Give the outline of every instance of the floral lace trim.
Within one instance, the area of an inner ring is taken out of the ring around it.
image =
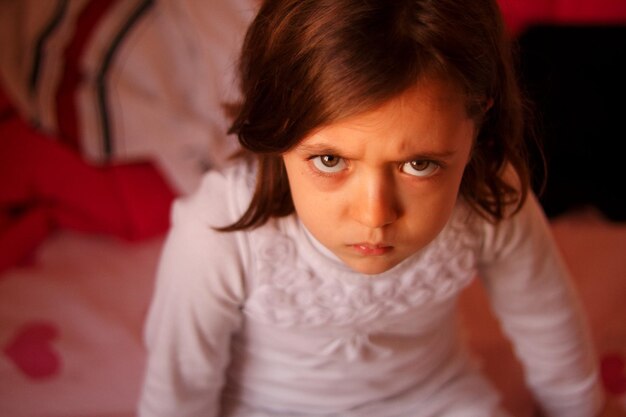
[[[256,275],[249,283],[249,292],[244,311],[256,321],[281,327],[304,326],[358,326],[401,314],[412,308],[448,299],[456,294],[472,280],[475,274],[477,246],[476,234],[465,223],[468,219],[458,215],[453,217],[441,234],[426,248],[405,262],[410,263],[397,275],[366,278],[350,272],[356,279],[342,279],[347,271],[338,271],[330,260],[315,268],[304,263],[299,256],[294,237],[290,237],[274,228],[263,228],[254,233],[253,243],[256,259]],[[357,346],[368,345],[364,339]]]

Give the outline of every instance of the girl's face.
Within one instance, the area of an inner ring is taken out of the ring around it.
[[[296,212],[310,233],[352,269],[365,274],[376,274],[386,271],[429,244],[444,227],[454,207],[465,166],[468,162],[475,134],[475,122],[466,114],[464,97],[451,83],[429,79],[374,110],[322,127],[304,139],[294,148],[283,155]]]

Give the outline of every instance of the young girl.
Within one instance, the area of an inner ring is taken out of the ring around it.
[[[256,161],[238,163],[220,173],[208,173],[198,193],[177,203],[159,271],[158,284],[147,328],[149,363],[139,412],[142,417],[203,416],[271,417],[322,416],[405,417],[504,416],[496,392],[472,364],[460,338],[455,318],[457,296],[478,274],[487,287],[494,308],[525,367],[528,384],[547,416],[594,417],[601,406],[593,355],[564,267],[551,240],[549,228],[530,189],[525,159],[522,108],[499,13],[494,0],[289,0],[267,0],[249,29],[241,58],[240,71],[243,101],[232,129]]]

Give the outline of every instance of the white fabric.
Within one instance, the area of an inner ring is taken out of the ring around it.
[[[236,103],[240,97],[236,66],[244,34],[258,7],[257,0],[127,0],[114,2],[93,25],[78,55],[80,79],[74,89],[61,84],[66,63],[66,49],[76,37],[77,23],[81,14],[93,0],[69,0],[63,13],[57,14],[60,1],[21,0],[17,1],[0,1],[0,83],[25,118],[52,134],[59,134],[57,96],[61,90],[74,97],[79,149],[84,157],[92,163],[151,161],[156,163],[172,186],[182,194],[194,191],[207,168],[220,166],[239,148],[236,139],[226,137],[230,121],[223,105]],[[104,73],[102,91],[97,79]],[[143,10],[137,19],[132,19],[133,13]],[[37,83],[29,79],[35,71]],[[110,155],[106,148],[106,140],[110,141]],[[107,65],[107,54],[113,54]]]
[[[526,367],[529,384],[551,417],[593,417],[601,402],[591,348],[566,271],[551,240],[548,227],[535,199],[531,198],[520,213],[496,227],[475,215],[460,202],[447,226],[429,246],[385,273],[369,277],[352,272],[307,233],[294,215],[271,221],[266,225],[249,232],[221,233],[210,228],[234,222],[246,207],[253,185],[253,176],[241,165],[219,173],[208,173],[199,192],[175,205],[172,230],[166,242],[146,333],[150,354],[140,409],[140,417],[173,416],[292,416],[434,417],[507,415],[498,406],[498,394],[472,365],[459,335],[455,317],[457,296],[478,272],[489,290],[496,311]]]

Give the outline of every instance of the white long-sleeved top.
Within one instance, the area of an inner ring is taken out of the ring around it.
[[[550,417],[591,417],[601,404],[592,349],[568,274],[551,238],[547,223],[535,199],[531,197],[519,213],[494,226],[472,212],[460,201],[442,232],[428,246],[393,268],[379,275],[362,275],[351,270],[309,234],[295,215],[276,219],[253,231],[221,233],[211,228],[235,222],[248,205],[255,178],[243,164],[220,172],[209,172],[197,193],[176,203],[173,213],[173,226],[165,245],[146,331],[149,359],[140,408],[140,417],[210,417],[346,416],[391,417],[503,416],[507,413],[498,408],[498,394],[472,365],[456,326],[456,299],[478,273],[486,285],[493,306],[526,369],[527,383]]]

